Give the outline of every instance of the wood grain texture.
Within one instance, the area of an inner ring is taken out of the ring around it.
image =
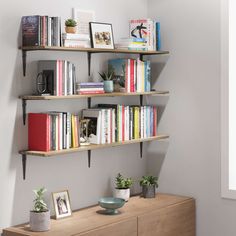
[[[127,93],[117,92],[101,94],[80,95],[76,95],[60,96],[53,96],[27,95],[23,95],[19,96],[20,99],[27,100],[53,100],[72,99],[80,99],[84,98],[101,97],[110,97],[129,96],[138,96],[142,95],[157,96],[165,96],[169,95],[169,91],[151,91],[149,92],[141,92]]]
[[[57,151],[51,151],[47,152],[37,151],[27,150],[19,151],[20,154],[24,154],[28,155],[46,157],[50,157],[58,155],[67,154],[77,152],[100,149],[125,145],[133,144],[142,142],[146,142],[158,140],[160,141],[168,139],[170,137],[167,135],[158,135],[156,136],[143,139],[136,139],[122,142],[118,142],[107,144],[92,144],[87,146],[83,146],[76,148],[65,149]]]
[[[134,219],[138,220],[138,228],[145,230],[147,227],[143,224],[157,223],[156,228],[161,227],[165,234],[154,234],[157,235],[164,236],[168,235],[175,236],[194,236],[191,231],[195,230],[195,214],[194,201],[192,198],[159,193],[155,199],[145,199],[138,197],[140,196],[132,197],[120,210],[121,214],[111,216],[98,214],[97,211],[101,210],[100,206],[95,206],[74,212],[71,217],[58,220],[51,219],[51,230],[47,232],[30,232],[28,223],[19,226],[11,227],[3,230],[3,236],[20,236],[24,235],[29,236],[29,235],[36,236],[70,236],[75,235],[82,236],[93,236],[97,235],[110,236],[110,233],[120,225],[122,228],[122,232],[128,230],[132,236],[135,231],[134,225],[137,231],[137,226],[134,222]],[[142,234],[140,235],[152,236],[148,234]],[[143,217],[149,221],[144,222],[144,218]],[[157,218],[160,217],[160,224]],[[178,234],[174,234],[177,229]],[[119,235],[126,236],[126,234],[121,234]],[[170,234],[170,230],[172,230],[172,234]],[[123,223],[128,221],[128,224]],[[113,234],[116,236],[120,234]],[[171,225],[176,222],[177,224]],[[145,231],[140,231],[141,233]],[[99,234],[94,234],[96,232]]]

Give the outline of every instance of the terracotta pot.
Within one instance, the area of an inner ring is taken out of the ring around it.
[[[31,211],[30,214],[30,230],[33,231],[37,232],[48,231],[50,228],[50,212],[49,210],[46,212],[37,212]]]
[[[71,33],[75,34],[76,32],[76,27],[72,27],[66,26],[65,29],[66,33]]]
[[[127,202],[129,200],[130,196],[130,189],[115,189],[114,193],[114,197],[123,199]]]

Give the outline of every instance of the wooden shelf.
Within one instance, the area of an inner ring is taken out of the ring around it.
[[[50,96],[30,95],[25,95],[19,96],[20,99],[27,100],[51,100],[70,99],[78,99],[83,98],[102,97],[107,97],[126,96],[134,96],[149,95],[153,95],[164,96],[169,95],[169,91],[151,91],[149,92],[141,92],[127,93],[117,92],[101,94],[96,94],[78,95],[59,96]]]
[[[69,51],[80,52],[99,53],[114,53],[131,54],[135,54],[150,55],[165,54],[169,54],[169,51],[146,51],[132,50],[114,49],[105,49],[87,48],[82,48],[64,47],[46,46],[28,46],[26,47],[20,47],[21,50],[26,51],[36,51],[40,50],[57,51]]]
[[[98,144],[100,145],[93,144],[86,146],[82,146],[77,148],[65,149],[57,151],[48,151],[50,152],[36,151],[26,150],[20,151],[18,152],[22,155],[28,155],[44,157],[50,157],[58,155],[73,153],[77,152],[88,151],[99,149],[107,148],[112,147],[137,143],[147,142],[157,140],[165,140],[169,138],[169,135],[158,135],[156,136],[143,139],[137,139],[121,142],[117,142],[109,144]]]

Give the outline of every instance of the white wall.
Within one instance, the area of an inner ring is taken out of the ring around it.
[[[160,158],[150,158],[148,165],[151,172],[160,170],[160,191],[177,194],[193,196],[196,200],[197,206],[197,236],[231,236],[236,235],[236,230],[234,220],[236,216],[236,201],[221,199],[220,172],[220,68],[221,57],[220,45],[220,0],[181,0],[177,1],[165,0],[148,0],[148,17],[159,19],[161,23],[163,40],[163,49],[168,49],[171,53],[167,64],[158,80],[158,84],[161,88],[170,89],[171,95],[162,118],[159,129],[167,131],[171,135],[166,157],[160,151]],[[150,150],[151,155],[156,149],[155,144],[150,144]]]
[[[76,63],[78,67],[78,76],[81,81],[87,81],[87,68],[86,55],[81,53],[65,53],[33,52],[28,54],[28,62],[27,77],[22,77],[21,52],[18,48],[17,38],[19,32],[21,16],[37,14],[59,16],[63,19],[71,17],[72,7],[79,7],[83,9],[93,9],[96,13],[96,20],[102,22],[109,22],[113,24],[115,38],[127,36],[128,32],[128,19],[147,16],[147,2],[142,0],[117,1],[102,0],[98,1],[66,0],[68,1],[46,0],[37,1],[26,0],[22,1],[14,0],[0,1],[0,43],[1,47],[0,60],[1,81],[0,90],[0,185],[1,192],[0,199],[0,228],[28,221],[28,216],[32,203],[33,195],[32,190],[44,185],[48,190],[47,200],[50,200],[50,192],[66,189],[69,190],[73,209],[95,204],[99,197],[111,193],[111,188],[115,175],[120,171],[125,175],[138,179],[146,172],[146,158],[140,159],[139,154],[139,144],[121,147],[92,151],[92,169],[87,169],[87,153],[80,153],[50,158],[29,157],[27,161],[27,173],[26,180],[22,181],[22,174],[21,159],[18,150],[27,148],[27,128],[22,125],[22,117],[21,102],[18,98],[19,95],[30,93],[33,87],[36,73],[36,61],[42,59],[66,59]],[[75,113],[87,105],[86,100],[79,101],[37,102],[28,102],[28,111],[37,112],[52,110],[67,110]],[[103,68],[106,60],[110,55],[93,55],[93,74],[97,78],[97,72]],[[118,102],[114,98],[109,100],[95,99],[92,103],[105,102]],[[119,101],[129,103],[139,103],[139,98]],[[133,191],[140,191],[137,185]]]

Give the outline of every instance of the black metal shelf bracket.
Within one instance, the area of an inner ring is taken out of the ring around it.
[[[87,99],[87,103],[89,110],[91,107],[91,97],[88,97]]]
[[[26,112],[27,104],[27,100],[23,99],[22,99],[22,104],[23,118],[23,123],[25,126],[26,122]]]
[[[26,65],[27,51],[26,50],[22,50],[22,56],[23,70],[23,76],[27,75],[26,74]]]
[[[88,66],[88,76],[90,76],[91,72],[91,53],[89,52],[87,52],[87,56]]]
[[[26,176],[26,167],[27,155],[26,154],[22,154],[22,164],[23,176],[23,180],[25,180]]]
[[[88,150],[88,168],[92,167],[91,166],[91,150]]]
[[[140,142],[140,158],[144,157],[143,156],[143,142]]]

